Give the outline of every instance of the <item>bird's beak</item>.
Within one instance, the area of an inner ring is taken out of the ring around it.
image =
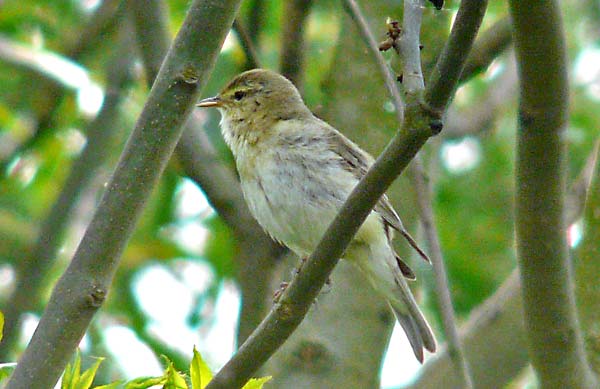
[[[222,106],[222,102],[219,96],[215,96],[213,97],[207,98],[199,101],[196,105],[198,107],[220,107]]]

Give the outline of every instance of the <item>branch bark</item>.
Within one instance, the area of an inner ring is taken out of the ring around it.
[[[185,20],[166,58],[153,88],[94,216],[68,268],[56,285],[47,308],[32,338],[8,384],[7,389],[44,388],[53,387],[94,315],[105,299],[111,282],[118,265],[120,256],[131,234],[154,185],[158,180],[183,129],[182,125],[190,112],[201,88],[205,83],[238,8],[239,0],[220,1],[196,0],[191,5]]]
[[[33,135],[20,145],[9,155],[0,161],[0,171],[5,171],[6,167],[16,156],[31,148],[54,128],[54,117],[65,94],[64,87],[38,74],[34,74],[25,87],[29,89],[31,85],[36,86],[28,93],[18,92],[24,96],[34,96],[30,98],[37,122],[37,126]],[[66,56],[78,62],[94,48],[100,38],[105,39],[110,31],[114,30],[120,15],[119,11],[122,0],[107,0],[102,2],[96,11],[90,16],[89,20],[80,27],[78,33],[72,34],[78,38],[74,41],[67,42],[62,51]]]
[[[565,212],[565,153],[564,134],[568,119],[568,89],[566,53],[560,9],[556,1],[511,1],[509,3],[513,23],[520,82],[519,120],[516,173],[517,177],[516,216],[517,248],[522,281],[525,315],[532,363],[542,387],[558,387],[591,388],[597,385],[587,363],[574,303],[574,288],[566,239]]]
[[[485,31],[481,33],[479,37],[475,42],[470,52],[461,75],[459,83],[463,83],[467,81],[471,78],[485,71],[496,58],[509,47],[512,42],[512,26],[509,18],[505,17],[497,22]]]

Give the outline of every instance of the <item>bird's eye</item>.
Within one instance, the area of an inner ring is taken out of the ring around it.
[[[241,91],[236,91],[234,94],[234,98],[236,101],[240,101],[246,94],[245,92]]]

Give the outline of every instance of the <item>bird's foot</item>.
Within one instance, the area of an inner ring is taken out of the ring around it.
[[[301,271],[308,259],[308,257],[301,257],[300,260],[299,264],[295,269],[294,267],[293,274],[294,276],[300,273]]]
[[[278,303],[282,295],[288,286],[290,284],[287,282],[281,282],[279,287],[273,294],[273,303]]]

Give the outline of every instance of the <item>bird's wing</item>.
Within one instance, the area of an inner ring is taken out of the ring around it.
[[[333,128],[329,142],[331,150],[340,156],[345,169],[353,173],[358,180],[362,179],[374,161],[372,157],[343,135]],[[403,225],[398,215],[390,203],[388,197],[384,194],[373,209],[383,218],[387,233],[389,231],[389,227],[391,227],[400,233],[410,245],[425,261],[430,262],[429,258],[425,253],[418,245],[414,239],[407,231]],[[399,264],[407,278],[413,278],[405,273],[404,266],[407,270],[411,270],[398,258]],[[391,234],[388,233],[388,238],[391,239]]]

